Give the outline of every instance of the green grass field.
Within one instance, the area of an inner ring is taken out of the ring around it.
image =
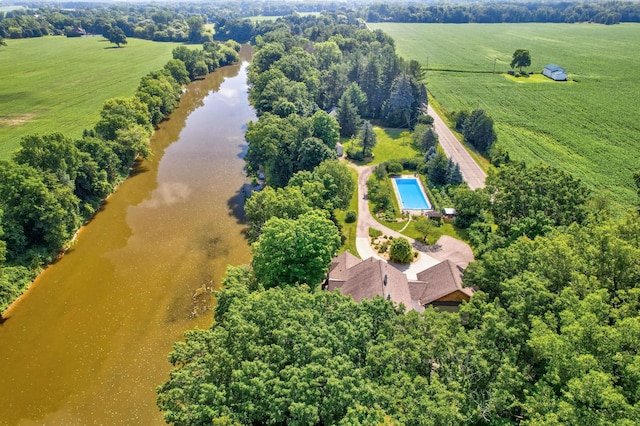
[[[376,134],[376,144],[373,149],[374,157],[372,161],[365,163],[354,162],[359,164],[374,165],[388,161],[392,159],[411,158],[419,155],[419,152],[413,147],[410,134],[403,129],[395,129],[383,128],[378,126],[374,126],[374,130]],[[348,140],[343,141],[345,151],[349,149],[354,141]]]
[[[171,57],[171,52],[177,43],[160,43],[130,38],[126,46],[118,49],[101,37],[71,38],[51,36],[47,37],[16,40],[6,40],[8,46],[0,48],[0,159],[7,159],[17,147],[22,136],[35,133],[47,133],[58,131],[71,137],[80,137],[83,129],[91,127],[97,122],[101,106],[106,99],[118,96],[131,96],[139,83],[141,77],[153,70],[160,69]]]
[[[531,163],[542,162],[569,171],[598,192],[610,194],[614,207],[629,207],[638,201],[631,173],[640,167],[640,93],[638,41],[640,37],[640,24],[625,24],[609,26],[588,24],[370,24],[372,28],[383,30],[395,39],[398,52],[404,58],[417,60],[430,68],[486,72],[481,73],[428,71],[426,81],[429,90],[446,111],[484,109],[493,117],[500,144],[510,152],[511,157]],[[525,79],[509,79],[503,74],[492,74],[495,62],[496,72],[508,71],[512,53],[518,48],[529,49],[533,61],[528,70],[540,73],[546,63],[554,63],[564,67],[569,75],[570,82],[544,82],[538,75],[522,84]]]

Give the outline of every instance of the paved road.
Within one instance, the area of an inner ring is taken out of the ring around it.
[[[471,189],[481,188],[485,186],[485,182],[486,174],[477,164],[440,117],[429,104],[428,109],[428,114],[434,118],[434,129],[437,134],[441,145],[447,156],[451,158],[459,164],[462,175],[464,179],[468,184]]]

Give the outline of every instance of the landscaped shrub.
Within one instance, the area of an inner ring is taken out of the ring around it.
[[[396,238],[391,242],[390,251],[390,260],[399,263],[408,263],[412,261],[414,257],[412,247],[408,240],[404,238]]]
[[[403,168],[403,166],[399,161],[395,160],[391,160],[387,165],[387,171],[392,174],[398,174],[402,172]]]
[[[369,228],[368,231],[370,237],[372,238],[376,238],[382,235],[382,233],[380,230],[373,228]]]
[[[357,161],[363,161],[364,159],[364,155],[361,149],[360,149],[352,147],[347,149],[347,157],[352,160]]]
[[[347,223],[351,223],[355,222],[357,218],[357,214],[355,211],[351,210],[350,210],[346,212],[345,222]]]
[[[379,218],[388,222],[395,222],[396,220],[396,214],[395,210],[391,208],[391,209],[386,210],[379,215]]]
[[[373,174],[376,179],[380,181],[386,179],[387,175],[387,164],[385,163],[381,163],[374,169]]]
[[[411,171],[416,171],[419,166],[419,165],[423,163],[422,159],[418,157],[414,157],[416,158],[404,158],[399,160],[403,168],[403,169]]]

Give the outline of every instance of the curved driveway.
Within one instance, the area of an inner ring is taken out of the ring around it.
[[[390,236],[406,238],[419,253],[418,259],[410,264],[399,264],[388,262],[393,266],[406,274],[409,279],[417,280],[417,273],[429,268],[442,261],[448,259],[465,268],[469,262],[474,260],[472,249],[466,243],[444,235],[432,246],[427,246],[395,231],[379,223],[371,214],[369,209],[366,184],[375,166],[359,167],[352,166],[358,171],[358,219],[356,235],[356,246],[358,253],[363,260],[372,257],[386,261],[370,246],[369,228],[377,229]]]
[[[429,104],[427,110],[434,119],[434,129],[438,136],[440,144],[448,157],[452,158],[460,166],[460,170],[464,179],[468,184],[471,189],[483,188],[485,184],[486,173],[481,169],[443,121]]]

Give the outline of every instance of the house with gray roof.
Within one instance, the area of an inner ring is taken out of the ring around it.
[[[379,296],[397,303],[402,303],[407,311],[412,309],[420,312],[429,306],[437,307],[442,310],[457,311],[462,301],[468,301],[473,293],[473,289],[464,287],[462,283],[462,268],[449,260],[437,264],[417,274],[417,280],[409,281],[406,275],[385,261],[371,257],[365,260],[361,260],[347,251],[333,259],[329,272],[329,276],[325,284],[325,288],[330,291],[338,290],[343,294],[351,296],[357,302]]]

